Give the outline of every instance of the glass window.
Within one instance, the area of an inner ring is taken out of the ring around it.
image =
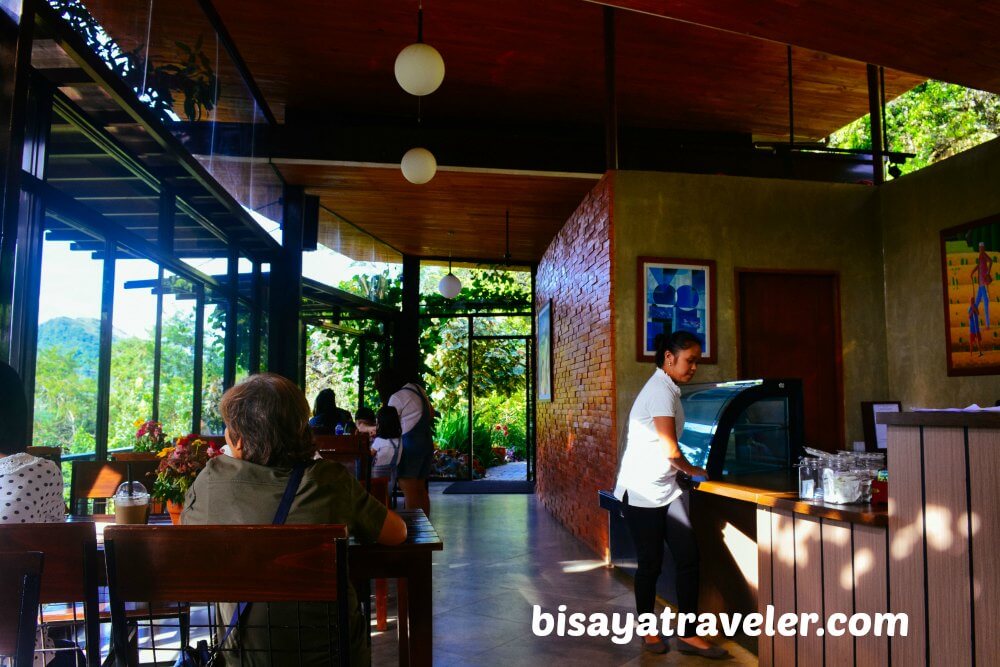
[[[116,259],[113,324],[114,334],[111,361],[111,384],[109,410],[108,450],[130,448],[134,445],[135,422],[153,419],[153,402],[157,297],[159,267],[151,261],[135,258],[132,254],[120,253]]]
[[[241,300],[238,305],[237,350],[235,382],[238,383],[250,374],[250,357],[252,342],[252,315],[251,308]]]
[[[37,354],[35,374],[33,444],[37,446],[60,446],[66,455],[80,454],[93,456],[96,449],[97,394],[100,341],[102,286],[104,258],[95,258],[94,251],[103,247],[103,242],[49,217],[46,221],[46,234],[43,242],[39,307]]]
[[[528,268],[486,265],[452,264],[451,273],[460,280],[462,288],[456,299],[447,299],[438,292],[438,284],[449,272],[448,262],[421,262],[420,273],[420,296],[423,311],[430,315],[439,313],[510,312],[526,312],[532,309],[531,274]]]
[[[312,406],[317,394],[326,387],[332,389],[335,393],[338,406],[354,413],[358,404],[359,364],[360,337],[310,325],[307,326],[306,395]]]
[[[437,413],[435,433],[436,452],[434,468],[430,474],[435,477],[465,479],[470,476],[469,461],[470,438],[469,429],[468,374],[468,354],[469,348],[468,319],[464,317],[454,318],[437,318],[421,320],[421,353],[423,364],[423,379],[433,406]]]
[[[206,435],[215,435],[222,434],[224,427],[218,405],[224,392],[224,368],[226,313],[227,305],[225,296],[221,293],[205,288],[203,354],[202,417],[200,433]]]
[[[165,271],[162,285],[163,299],[159,417],[165,432],[171,436],[183,435],[192,432],[192,415],[194,396],[194,369],[196,298],[194,286],[190,281]]]

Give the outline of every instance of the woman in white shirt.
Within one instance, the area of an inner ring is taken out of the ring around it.
[[[397,467],[397,477],[407,509],[420,508],[429,516],[430,506],[427,482],[432,467],[434,455],[433,433],[434,413],[426,393],[420,385],[414,382],[407,382],[399,372],[393,369],[382,369],[374,377],[375,386],[384,404],[395,408],[398,412],[402,433],[402,452]]]
[[[692,477],[707,477],[706,470],[689,464],[677,443],[685,425],[679,385],[689,382],[695,374],[702,350],[700,341],[694,334],[678,330],[667,336],[658,336],[656,342],[656,369],[637,397],[630,412],[627,441],[615,488],[615,495],[622,503],[623,513],[636,548],[637,562],[634,589],[638,614],[654,613],[657,580],[661,570],[664,542],[669,546],[676,568],[677,607],[679,613],[697,613],[699,581],[699,555],[688,512],[687,498],[677,481],[678,471]],[[729,658],[729,653],[695,635],[695,624],[688,624],[684,636],[678,636],[678,651],[711,658]],[[667,653],[668,647],[658,635],[645,636],[644,649],[654,653]]]

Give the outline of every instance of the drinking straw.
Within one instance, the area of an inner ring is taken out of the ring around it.
[[[127,472],[128,497],[132,497],[134,495],[133,488],[133,480],[131,464],[130,462],[126,464]]]

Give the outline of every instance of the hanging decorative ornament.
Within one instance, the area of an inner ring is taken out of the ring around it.
[[[452,271],[451,248],[449,248],[449,255],[448,274],[441,279],[438,286],[439,293],[447,299],[454,299],[460,292],[462,288],[461,282],[457,277],[453,275]],[[450,242],[454,232],[448,232]]]
[[[411,149],[405,153],[401,161],[401,169],[404,176],[411,183],[420,185],[428,182],[436,175],[437,164],[434,156],[429,150],[419,147]]]
[[[418,8],[418,33],[417,42],[406,47],[399,53],[396,59],[394,69],[396,79],[400,86],[408,93],[415,96],[424,96],[435,92],[444,80],[445,68],[443,59],[439,52],[433,47],[423,42],[422,23],[422,4]]]

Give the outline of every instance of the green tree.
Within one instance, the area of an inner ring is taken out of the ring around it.
[[[990,93],[930,79],[886,104],[886,130],[890,150],[916,154],[899,167],[903,174],[912,172],[997,137],[1000,133],[1000,96]],[[872,150],[870,118],[867,114],[829,136],[828,145],[837,148]]]

